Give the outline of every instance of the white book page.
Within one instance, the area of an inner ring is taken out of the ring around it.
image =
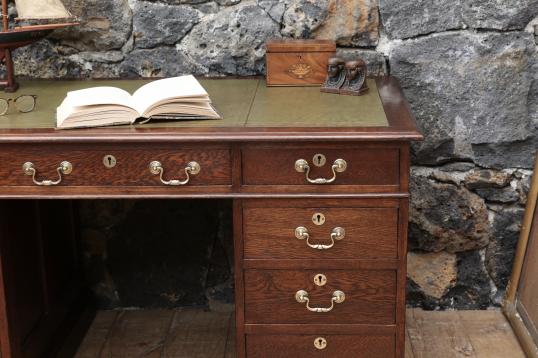
[[[127,92],[121,89],[113,87],[96,87],[69,92],[64,100],[57,109],[57,116],[56,121],[57,127],[63,126],[66,120],[72,121],[81,116],[93,112],[97,112],[104,107],[109,106],[116,106],[116,108],[125,108],[123,112],[136,112],[130,105],[131,101],[131,95]],[[139,115],[135,114],[133,120]]]
[[[91,107],[77,107],[69,109],[60,106],[58,110],[56,123],[58,128],[63,128],[85,126],[88,121],[97,126],[119,124],[130,124],[134,122],[138,116],[134,109],[128,107],[113,105],[107,106],[99,106],[99,110],[97,111]]]
[[[207,97],[208,94],[195,77],[191,75],[177,77],[164,79],[151,82],[143,86],[134,93],[132,97],[132,107],[136,109],[138,113],[142,114],[157,103],[174,98]]]
[[[179,114],[188,116],[189,115],[194,115],[207,117],[214,118],[219,118],[219,116],[212,107],[210,103],[206,102],[169,102],[171,103],[166,103],[148,111],[144,114],[148,118],[155,115],[168,115]]]
[[[65,101],[67,106],[76,107],[98,105],[115,104],[130,107],[132,102],[131,96],[128,92],[118,88],[112,87],[94,87],[70,92],[68,93]]]

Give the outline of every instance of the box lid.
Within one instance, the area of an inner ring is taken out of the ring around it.
[[[273,53],[276,52],[336,52],[336,45],[334,41],[328,40],[322,40],[304,39],[300,40],[288,39],[280,39],[278,40],[271,40],[267,41],[267,52]]]

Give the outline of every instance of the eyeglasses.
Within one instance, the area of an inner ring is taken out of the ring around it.
[[[0,98],[0,115],[4,115],[8,113],[10,105],[10,103],[14,103],[17,110],[22,113],[26,113],[31,112],[35,109],[37,97],[36,95],[22,95],[15,98],[10,98],[6,99],[4,98]]]

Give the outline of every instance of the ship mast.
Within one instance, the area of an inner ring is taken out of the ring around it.
[[[15,80],[14,75],[14,67],[11,50],[6,48],[0,51],[0,62],[3,62],[5,66],[7,75],[5,79],[0,79],[0,88],[3,88],[7,92],[15,92],[18,88],[18,84]],[[8,0],[2,0],[2,22],[3,32],[8,32],[9,30]]]
[[[2,17],[3,31],[8,31],[9,29],[9,24],[8,7],[7,0],[2,0]]]

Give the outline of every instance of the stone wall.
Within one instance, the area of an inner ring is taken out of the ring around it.
[[[413,162],[411,190],[408,299],[410,303],[428,308],[482,308],[500,304],[509,278],[530,181],[531,169],[538,144],[538,55],[537,48],[538,0],[500,2],[487,0],[429,1],[386,0],[380,2],[381,26],[385,35],[376,49],[386,54],[391,74],[399,77],[420,126],[426,137],[424,142],[413,145]]]
[[[413,145],[412,198],[410,217],[409,302],[431,308],[441,307],[474,308],[499,304],[509,275],[530,179],[530,171],[538,142],[538,0],[499,1],[495,0],[283,0],[147,0],[65,0],[66,5],[83,21],[80,27],[59,32],[47,40],[16,52],[17,73],[30,77],[54,78],[153,77],[193,73],[200,75],[255,75],[264,73],[264,43],[267,38],[282,37],[335,39],[343,57],[360,56],[366,60],[373,75],[391,73],[399,78],[426,139]]]

